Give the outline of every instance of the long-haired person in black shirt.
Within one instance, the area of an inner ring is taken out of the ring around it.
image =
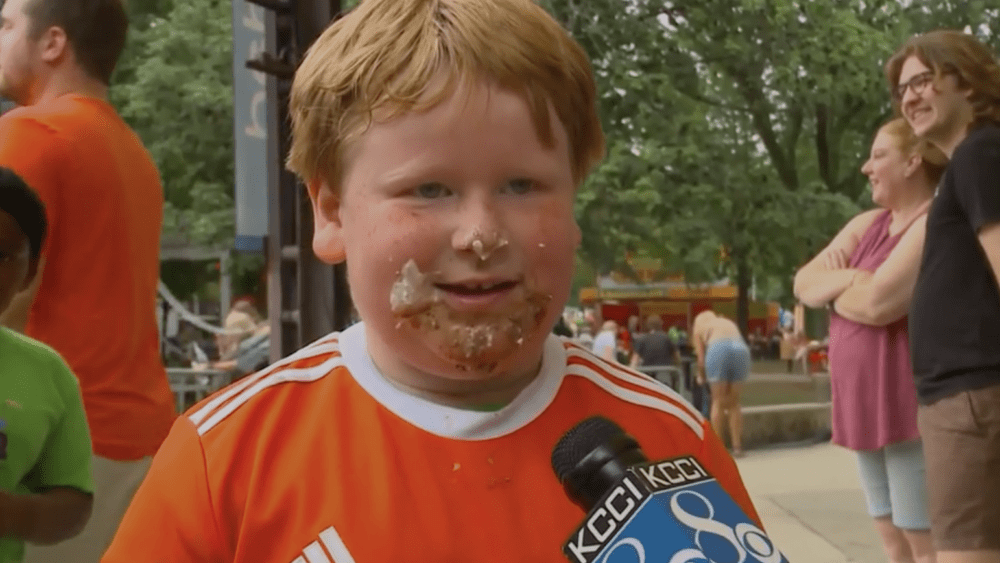
[[[955,31],[935,31],[910,38],[886,65],[886,74],[896,107],[917,134],[942,150],[951,159],[927,216],[925,246],[909,318],[913,366],[919,402],[919,429],[924,440],[932,529],[939,563],[1000,563],[1000,286],[1000,68],[993,54],[973,36]]]

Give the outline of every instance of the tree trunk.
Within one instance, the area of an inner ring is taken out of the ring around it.
[[[737,298],[736,317],[737,315],[736,323],[745,339],[749,337],[749,293],[752,280],[751,271],[746,261],[745,255],[736,256],[736,273],[738,293]]]

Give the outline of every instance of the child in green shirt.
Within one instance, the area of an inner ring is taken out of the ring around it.
[[[5,328],[0,328],[0,563],[22,562],[25,542],[48,544],[59,542],[79,534],[89,518],[93,491],[91,468],[91,442],[77,380],[61,357],[46,345]],[[43,204],[21,178],[8,169],[0,167],[0,311],[5,311],[17,294],[31,285],[37,272],[47,226]]]

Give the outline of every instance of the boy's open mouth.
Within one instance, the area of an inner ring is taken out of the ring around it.
[[[461,277],[460,273],[448,278],[448,282],[441,281],[441,274],[423,274],[413,259],[403,265],[389,295],[392,312],[399,319],[397,330],[407,325],[424,333],[431,339],[427,342],[442,356],[464,370],[492,372],[502,359],[509,356],[522,345],[526,338],[541,322],[551,296],[530,290],[524,277],[518,274],[502,273],[477,277]]]
[[[442,283],[434,284],[436,288],[447,292],[465,296],[478,296],[504,292],[511,289],[518,284],[514,281],[502,281],[500,282],[477,284],[444,284]]]

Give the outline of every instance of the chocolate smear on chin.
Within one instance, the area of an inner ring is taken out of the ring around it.
[[[471,314],[454,311],[442,303],[434,303],[426,310],[410,318],[411,325],[431,337],[432,345],[442,357],[452,361],[458,369],[469,372],[492,373],[498,365],[515,353],[523,344],[525,336],[533,332],[545,316],[545,304],[550,300],[541,294],[524,292],[522,298],[517,300],[515,305],[504,311],[491,314]]]
[[[514,304],[505,311],[485,313],[471,313],[452,310],[442,302],[440,292],[433,284],[429,275],[421,273],[412,260],[404,265],[390,295],[390,304],[401,328],[405,323],[431,337],[433,346],[441,356],[453,362],[458,369],[471,372],[490,373],[523,344],[525,335],[533,332],[545,317],[546,307],[552,297],[528,290],[522,285],[514,289],[521,294],[513,299]]]

